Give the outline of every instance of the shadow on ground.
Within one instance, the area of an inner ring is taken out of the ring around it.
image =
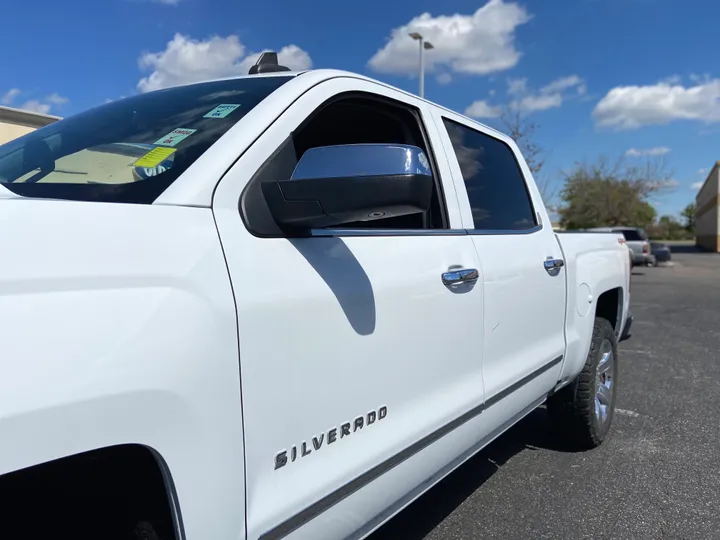
[[[543,449],[565,452],[573,452],[572,448],[558,445],[559,437],[553,437],[549,424],[546,409],[542,407],[534,411],[503,435],[469,460],[369,537],[368,540],[419,540],[424,538],[473,493],[477,490],[514,456],[524,451]]]

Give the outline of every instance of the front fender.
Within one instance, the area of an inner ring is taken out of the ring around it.
[[[188,538],[240,538],[244,530],[243,450],[236,316],[231,287],[210,209],[201,209],[40,201],[5,201],[0,216],[0,230],[6,231],[0,247],[6,256],[0,270],[0,371],[0,475],[85,451],[132,442],[149,447],[161,455],[173,478]]]

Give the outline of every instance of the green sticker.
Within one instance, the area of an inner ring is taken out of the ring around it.
[[[163,137],[158,140],[153,144],[157,145],[170,146],[174,146],[191,135],[198,130],[193,129],[181,128],[177,128]]]
[[[220,104],[208,113],[204,115],[204,118],[224,118],[234,111],[241,106],[237,104]]]

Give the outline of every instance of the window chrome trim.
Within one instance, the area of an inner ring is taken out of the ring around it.
[[[476,235],[493,235],[497,236],[508,235],[526,235],[535,233],[543,229],[544,225],[537,225],[529,229],[521,230],[494,230],[453,228],[447,229],[395,229],[369,228],[365,229],[361,228],[344,229],[340,228],[326,229],[311,229],[307,233],[302,235],[302,237],[371,237],[376,236],[387,237],[398,236],[396,237],[411,236],[453,236]]]
[[[525,235],[532,234],[538,232],[544,228],[542,224],[539,224],[529,229],[517,230],[506,230],[472,229],[467,229],[467,234],[472,235]]]
[[[307,235],[311,237],[354,237],[377,236],[463,236],[468,234],[468,231],[464,229],[371,229],[311,229]]]
[[[311,229],[307,235],[311,237],[355,237],[378,236],[451,236],[474,235],[526,235],[535,233],[543,229],[543,225],[537,225],[529,229],[521,230],[495,230],[473,229],[375,229],[371,228],[365,229]]]

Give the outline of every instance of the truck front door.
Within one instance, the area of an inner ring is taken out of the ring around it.
[[[434,153],[432,146],[442,147],[424,102],[369,82],[340,77],[320,84],[299,97],[236,163],[220,183],[212,203],[228,264],[237,305],[246,462],[247,538],[345,538],[409,496],[430,477],[477,442],[478,432],[468,423],[482,412],[482,278],[473,241],[463,230],[446,156]],[[307,148],[337,144],[402,142],[425,148],[437,181],[434,204],[427,213],[389,222],[375,221],[361,228],[313,230],[305,239],[262,234],[263,202],[253,197],[253,184],[265,174],[287,176]],[[479,280],[458,288],[445,286],[441,277],[454,268],[478,270]]]

